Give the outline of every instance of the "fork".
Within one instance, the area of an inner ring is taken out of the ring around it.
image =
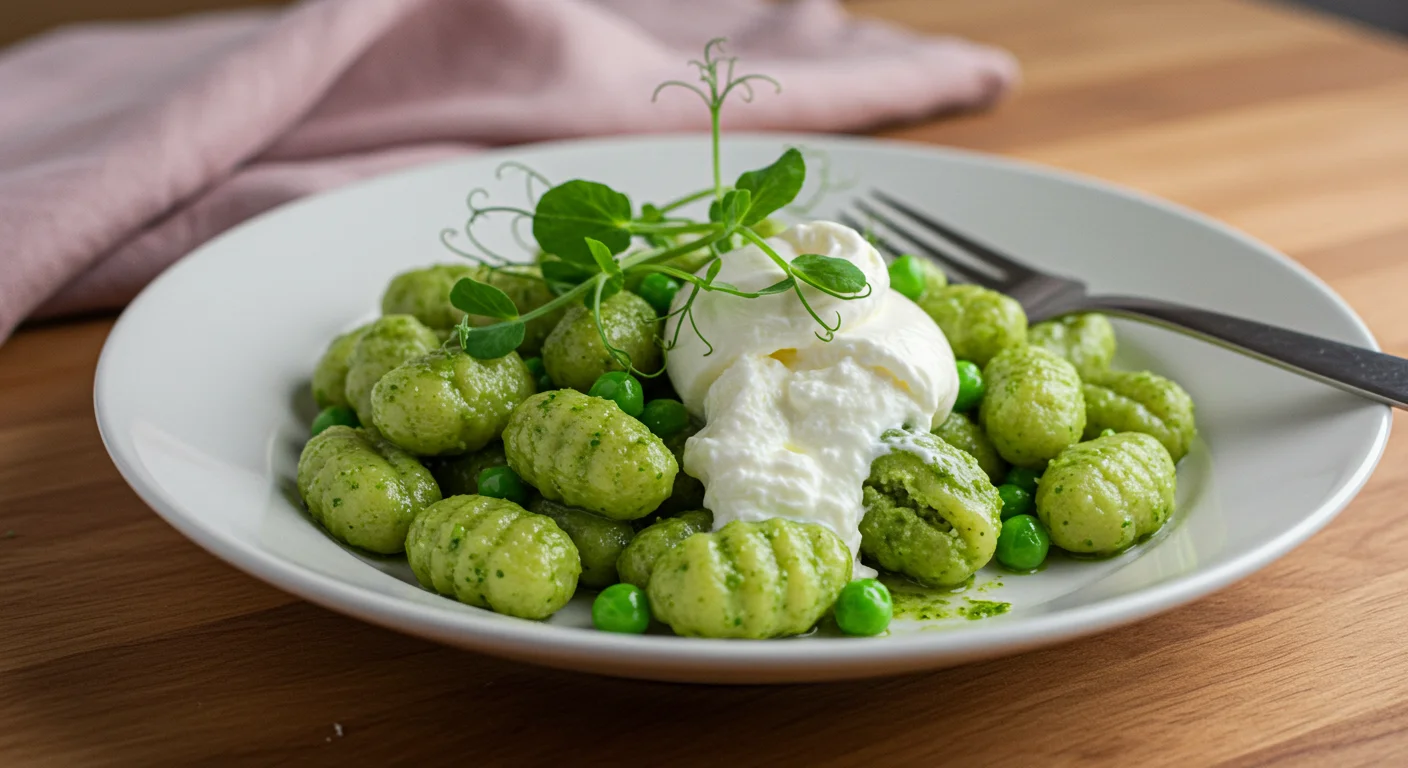
[[[996,290],[1015,298],[1034,322],[1077,312],[1097,311],[1151,323],[1194,336],[1366,398],[1395,407],[1408,409],[1408,360],[1372,350],[1239,317],[1152,298],[1090,294],[1084,281],[1043,272],[977,241],[920,210],[876,189],[871,200],[858,198],[853,206],[874,224],[884,226],[884,236],[844,211],[838,221],[868,234],[877,249],[893,258],[905,253],[921,254],[938,263],[953,282],[970,283]],[[947,245],[935,243],[940,237]]]

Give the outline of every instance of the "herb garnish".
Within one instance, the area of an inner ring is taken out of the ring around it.
[[[460,279],[451,292],[451,303],[467,315],[456,328],[456,339],[465,352],[479,359],[493,359],[515,350],[524,339],[524,324],[579,299],[591,310],[606,350],[619,365],[638,376],[654,377],[665,370],[643,372],[634,367],[627,352],[613,346],[601,326],[601,303],[623,289],[630,277],[659,272],[691,286],[684,304],[670,315],[682,315],[671,339],[656,338],[665,353],[675,347],[686,322],[712,354],[713,348],[695,324],[692,305],[701,292],[721,292],[747,300],[791,291],[820,327],[816,337],[829,342],[842,321],[839,311],[833,323],[816,314],[803,291],[803,285],[844,301],[870,296],[871,287],[860,269],[845,259],[806,253],[787,263],[754,228],[796,200],[806,178],[806,160],[797,148],[788,148],[773,164],[741,174],[731,186],[723,184],[720,167],[720,110],[735,90],[746,103],[754,98],[753,82],[766,82],[781,90],[774,79],[762,74],[734,75],[736,57],[724,57],[724,40],[718,37],[705,46],[703,59],[689,62],[699,70],[699,85],[673,80],[659,85],[651,99],[670,86],[688,89],[698,95],[711,113],[713,185],[662,204],[643,204],[636,213],[628,196],[602,183],[577,179],[552,186],[544,176],[516,162],[500,167],[523,171],[530,201],[535,181],[550,187],[537,198],[532,211],[511,206],[477,206],[478,188],[467,197],[471,214],[463,229],[467,239],[483,256],[452,245],[453,229],[442,233],[442,241],[453,251],[494,269],[510,266],[511,261],[487,249],[473,234],[474,224],[488,214],[514,214],[514,226],[528,218],[538,247],[548,256],[541,261],[542,278],[557,296],[551,301],[521,316],[503,290],[471,278]],[[786,277],[760,291],[744,291],[716,279],[728,251],[746,242],[759,248],[782,270]],[[712,197],[707,222],[676,215],[681,207]],[[477,327],[469,324],[468,314],[499,322]],[[644,247],[626,253],[639,238]]]

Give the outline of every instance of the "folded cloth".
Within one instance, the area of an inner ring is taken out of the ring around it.
[[[652,105],[650,93],[662,80],[679,78],[710,37],[727,36],[730,53],[745,58],[748,71],[765,72],[785,84],[782,94],[724,112],[727,127],[843,131],[989,104],[1007,91],[1018,76],[1015,61],[1003,51],[952,38],[922,36],[879,23],[850,18],[834,0],[771,3],[747,0],[309,0],[288,10],[227,12],[154,23],[89,25],[62,30],[0,52],[0,342],[24,319],[119,307],[178,257],[237,222],[294,198],[391,169],[466,153],[490,145],[608,133],[703,129],[709,119],[693,95],[671,88]]]

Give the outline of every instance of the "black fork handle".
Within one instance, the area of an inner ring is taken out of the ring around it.
[[[1084,303],[1084,308],[1146,321],[1244,353],[1263,361],[1381,403],[1408,410],[1408,360],[1379,352],[1230,315],[1147,298],[1115,296],[1090,296]]]

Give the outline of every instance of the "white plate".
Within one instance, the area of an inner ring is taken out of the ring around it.
[[[440,229],[463,222],[467,190],[487,185],[498,200],[523,202],[522,177],[495,179],[495,169],[506,159],[522,160],[556,181],[576,177],[605,181],[639,201],[664,200],[708,183],[708,146],[704,137],[623,138],[521,147],[399,173],[298,202],[240,226],[203,247],[163,274],[125,311],[105,345],[96,376],[96,416],[108,450],[128,483],[168,522],[210,552],[247,572],[313,602],[378,624],[454,645],[546,665],[634,677],[711,682],[771,682],[852,678],[943,666],[1033,648],[1130,622],[1207,594],[1270,563],[1326,524],[1362,486],[1379,458],[1391,426],[1388,410],[1205,344],[1152,328],[1122,323],[1120,365],[1151,368],[1180,380],[1197,402],[1201,438],[1179,469],[1179,513],[1157,540],[1107,562],[1056,561],[1042,574],[1015,578],[984,570],[973,592],[951,598],[955,608],[970,598],[1010,602],[1010,613],[979,621],[897,622],[889,636],[870,639],[819,637],[757,642],[614,635],[590,630],[586,595],[545,624],[520,620],[465,606],[419,589],[402,561],[370,559],[340,546],[315,528],[298,508],[292,480],[313,408],[306,391],[312,366],[333,335],[372,315],[387,279],[406,268],[452,259],[437,242]],[[770,162],[787,143],[828,152],[834,171],[927,207],[962,229],[1050,270],[1085,277],[1096,290],[1155,296],[1235,313],[1369,347],[1375,340],[1354,313],[1319,280],[1271,249],[1197,214],[1105,184],[986,156],[856,138],[760,135],[726,140],[727,176]],[[850,193],[840,192],[815,210],[822,218]],[[512,247],[502,231],[495,243]]]

